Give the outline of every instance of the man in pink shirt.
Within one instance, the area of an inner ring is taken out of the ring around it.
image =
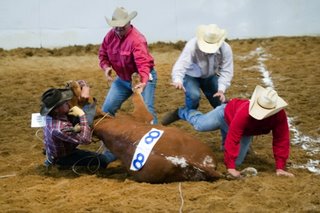
[[[195,110],[189,109],[185,107],[181,107],[173,112],[167,114],[163,119],[162,123],[169,124],[177,120],[182,119],[187,121],[198,131],[210,131],[220,129],[222,134],[222,144],[224,151],[224,161],[229,174],[235,177],[240,177],[240,172],[236,170],[236,165],[240,165],[243,161],[249,148],[253,135],[258,135],[267,134],[272,130],[273,140],[273,151],[275,160],[276,174],[292,177],[294,174],[285,171],[286,162],[288,158],[290,146],[289,130],[287,117],[284,109],[288,104],[281,98],[277,94],[272,88],[264,88],[260,86],[256,86],[255,90],[250,100],[235,98],[205,114]]]
[[[157,124],[157,118],[154,106],[154,96],[157,79],[157,75],[154,69],[154,60],[148,50],[147,42],[144,36],[131,24],[131,20],[138,14],[135,11],[129,14],[124,7],[117,7],[114,12],[111,20],[106,18],[108,25],[112,28],[104,38],[99,50],[100,67],[104,71],[107,81],[112,83],[102,108],[104,112],[108,112],[113,115],[114,115],[121,106],[123,102],[127,100],[132,94],[131,83],[131,77],[133,73],[138,73],[140,77],[140,82],[134,87],[143,89],[142,95],[145,103],[149,111],[153,116],[153,123]],[[117,76],[113,82],[112,71],[113,69]]]

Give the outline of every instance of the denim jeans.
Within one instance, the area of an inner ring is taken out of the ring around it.
[[[112,84],[106,96],[102,109],[105,112],[109,112],[110,114],[115,115],[117,111],[121,106],[132,94],[131,81],[125,81],[121,79],[117,76],[116,78]],[[152,80],[147,82],[146,86],[143,91],[142,94],[144,101],[147,107],[149,112],[152,114],[153,118],[153,124],[157,124],[159,122],[158,121],[154,106],[154,95],[156,87],[157,79],[157,74],[155,70],[154,69],[150,72],[153,78]]]
[[[229,127],[224,118],[224,111],[226,104],[222,104],[216,108],[205,114],[204,114],[199,111],[191,109],[184,107],[179,108],[179,117],[184,120],[188,121],[194,128],[196,130],[202,132],[208,131],[212,131],[220,129],[222,139],[221,146],[223,150],[225,141],[228,131]],[[241,165],[244,160],[252,140],[252,136],[242,136],[240,143],[240,151],[238,156],[236,160],[236,165]]]
[[[186,90],[185,97],[185,106],[190,109],[196,109],[199,107],[200,97],[201,99],[200,88],[204,94],[213,108],[218,107],[221,103],[218,97],[213,97],[213,96],[218,90],[218,77],[219,76],[215,75],[205,78],[200,78],[192,77],[188,75],[185,75],[183,84]]]

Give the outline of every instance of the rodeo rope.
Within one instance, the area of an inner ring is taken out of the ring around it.
[[[100,165],[100,161],[98,157],[99,156],[88,156],[83,158],[82,158],[75,162],[72,166],[72,170],[75,174],[80,175],[81,175],[76,169],[77,164],[81,161],[88,158],[93,158],[88,162],[87,169],[90,171],[88,172],[94,173],[99,169]],[[113,117],[110,114],[106,113],[102,118],[97,121],[93,128],[91,132],[91,136],[93,134],[94,128],[94,127],[106,117]],[[38,129],[35,134],[36,138],[38,138],[41,142],[45,141],[38,135],[40,131],[43,133],[43,129]],[[95,158],[98,162],[97,167],[93,169],[90,168],[90,164],[91,164],[94,159],[95,161]],[[101,144],[97,151],[95,152],[99,153],[104,145],[100,140]]]
[[[181,200],[181,204],[180,207],[179,212],[182,213],[183,205],[184,205],[184,201],[181,187],[181,181],[179,184],[179,191]]]
[[[92,174],[96,172],[99,169],[100,165],[100,161],[98,157],[99,156],[89,156],[81,159],[74,163],[72,167],[73,172],[77,174],[78,175],[82,175],[76,171],[76,165],[81,161],[88,158],[92,158],[88,163],[87,168]],[[93,134],[94,129],[104,118],[108,117],[112,118],[114,117],[109,114],[110,113],[106,113],[105,115],[96,122],[91,131],[91,137]],[[97,167],[94,169],[90,169],[90,166],[91,162],[95,159],[95,157],[98,162]],[[103,141],[100,141],[101,145],[100,146],[96,152],[99,153],[104,145],[102,142]]]
[[[43,134],[43,129],[38,129],[35,134],[36,137],[42,142],[43,142],[43,139],[38,136],[39,131],[42,131]]]
[[[106,113],[103,117],[96,122],[92,129],[91,134],[92,135],[95,128],[103,119],[107,117],[112,118],[114,117],[108,113]]]
[[[83,160],[89,158],[90,158],[92,159],[88,162],[87,169],[93,174],[99,169],[100,165],[100,161],[98,157],[99,156],[86,156],[88,157],[84,157],[80,159],[72,165],[72,170],[75,174],[80,175],[82,175],[76,171],[76,168],[75,168],[78,163]],[[90,166],[91,162],[95,159],[95,157],[98,162],[97,167],[94,169],[90,169]]]
[[[72,170],[75,174],[80,175],[81,175],[80,173],[76,171],[76,165],[81,161],[88,158],[93,158],[88,162],[87,169],[90,171],[88,172],[94,173],[99,169],[100,165],[100,161],[98,157],[99,156],[88,156],[80,159],[72,165]],[[90,166],[91,163],[95,158],[98,162],[97,167],[95,169],[91,169]],[[36,137],[42,142],[43,142],[43,138],[42,140],[39,135],[38,135],[40,131],[43,133],[43,129],[38,129],[35,134]],[[101,148],[101,145],[98,150],[98,152]]]
[[[80,162],[80,161],[85,159],[88,158],[92,158],[89,162],[87,166],[87,168],[92,174],[96,172],[99,169],[100,165],[100,161],[98,157],[99,156],[89,156],[84,158],[83,158],[77,161],[72,167],[73,172],[79,175],[80,175],[76,170],[75,168],[76,164]],[[105,114],[105,115],[96,122],[91,131],[91,137],[93,134],[93,132],[95,128],[98,124],[99,123],[105,118],[107,117],[114,118],[108,113]],[[98,162],[97,168],[93,170],[90,169],[90,165],[91,163],[94,159],[95,158],[96,158]],[[99,153],[101,152],[102,148],[104,145],[102,141],[100,140],[101,145],[100,146],[96,152]]]

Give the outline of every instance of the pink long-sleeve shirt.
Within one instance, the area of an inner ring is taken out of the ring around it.
[[[225,145],[224,160],[227,168],[235,168],[235,161],[238,155],[240,147],[240,140],[243,135],[246,136],[256,135],[267,134],[272,130],[273,140],[273,151],[276,165],[276,169],[284,169],[289,155],[290,145],[290,137],[288,123],[286,114],[284,110],[282,110],[275,114],[262,120],[257,120],[249,115],[249,100],[236,99],[232,99],[226,106],[224,113],[225,113],[225,119],[229,127],[228,133],[226,138]]]
[[[140,76],[140,81],[145,84],[149,79],[149,74],[151,70],[154,66],[154,60],[148,50],[147,42],[145,38],[135,27],[131,26],[126,35],[120,39],[112,28],[105,37],[100,47],[99,52],[100,67],[104,70],[108,67],[112,67],[116,73],[122,80],[131,81],[131,76],[134,72],[138,72]]]

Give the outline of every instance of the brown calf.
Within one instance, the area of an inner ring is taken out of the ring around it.
[[[217,166],[214,154],[209,146],[203,143],[188,133],[175,127],[167,127],[160,125],[151,125],[152,116],[148,111],[144,103],[141,95],[139,91],[135,91],[132,96],[134,107],[133,113],[129,114],[118,114],[113,118],[107,117],[101,120],[96,121],[94,128],[94,133],[105,145],[110,151],[116,155],[133,179],[139,182],[158,183],[162,183],[178,181],[200,181],[205,180],[210,181],[221,177],[221,174],[216,170]],[[135,152],[139,142],[144,135],[149,132],[153,128],[165,131],[153,148],[146,162],[139,171],[135,171],[130,170],[131,163]]]
[[[132,101],[134,105],[134,111],[130,114],[123,114],[119,113],[114,117],[106,116],[95,120],[93,132],[105,145],[110,151],[116,155],[133,179],[138,182],[159,183],[164,183],[178,181],[203,181],[201,180],[211,181],[221,177],[221,174],[216,170],[217,166],[214,154],[209,146],[203,143],[188,133],[175,127],[167,127],[160,125],[150,125],[153,118],[146,108],[141,95],[141,90],[135,90],[132,96]],[[154,146],[149,156],[140,170],[135,171],[130,170],[131,163],[138,144],[145,134],[149,132],[153,128],[165,131]],[[69,87],[74,91],[75,97],[70,101],[74,105],[81,105],[80,98],[81,90],[80,85],[72,81]]]

